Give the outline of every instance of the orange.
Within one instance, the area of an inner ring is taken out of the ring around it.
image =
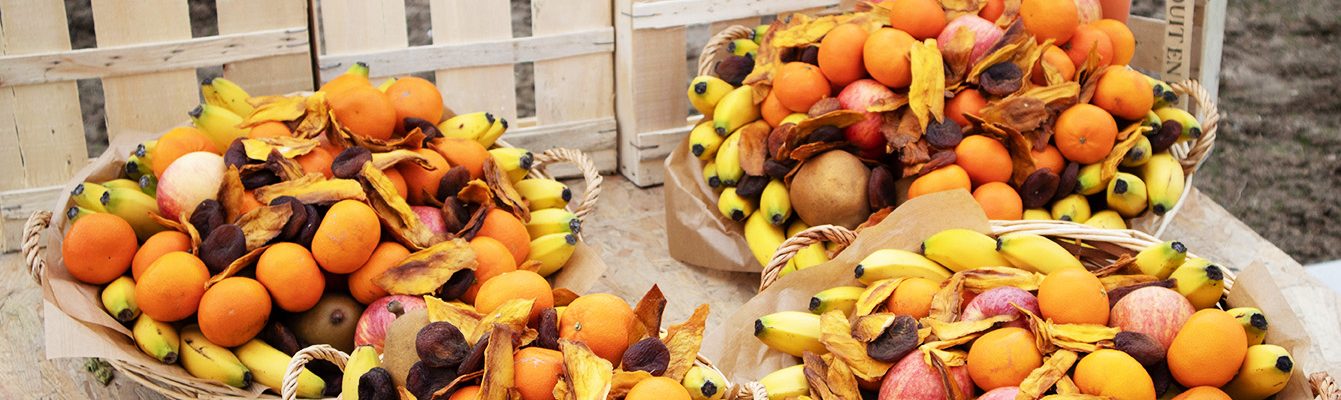
[[[1061,153],[1066,159],[1083,164],[1091,164],[1103,160],[1113,148],[1117,133],[1117,125],[1112,115],[1097,106],[1086,104],[1076,104],[1061,113],[1055,124],[1054,142]]]
[[[1086,324],[1107,325],[1109,313],[1108,295],[1100,279],[1086,270],[1074,269],[1066,269],[1048,274],[1039,285],[1038,296],[1039,307],[1043,317],[1050,319],[1057,323],[1070,324]]]
[[[833,86],[842,87],[864,77],[866,73],[863,61],[863,48],[869,34],[865,29],[856,24],[844,24],[836,27],[827,33],[820,43],[817,60],[820,70]]]
[[[965,136],[955,149],[956,159],[955,164],[963,168],[975,186],[990,182],[1004,182],[1010,180],[1012,173],[1012,164],[1009,153],[1002,143],[994,139],[981,135]]]
[[[1209,386],[1198,386],[1187,390],[1173,398],[1172,400],[1231,400],[1231,397],[1218,388]]]
[[[1078,9],[1073,0],[1023,0],[1020,6],[1019,15],[1026,30],[1035,36],[1037,42],[1041,43],[1048,39],[1053,39],[1055,43],[1066,43],[1080,24]]]
[[[433,83],[421,78],[413,76],[399,77],[385,92],[395,110],[396,124],[396,130],[404,130],[404,119],[411,117],[422,119],[435,125],[441,121],[443,112],[443,100],[440,92]]]
[[[199,305],[198,320],[201,331],[210,342],[225,347],[233,347],[241,345],[252,339],[263,329],[271,314],[271,299],[263,285],[255,280],[243,277],[229,277],[218,282],[205,291]]]
[[[327,95],[328,102],[337,122],[354,133],[370,138],[386,140],[391,138],[397,120],[395,107],[384,93],[370,86],[356,86],[336,93],[331,93]]]
[[[637,320],[630,306],[622,299],[611,294],[601,293],[581,296],[570,303],[560,317],[560,337],[585,344],[597,355],[616,364],[620,363],[623,355],[630,343],[630,334]]]
[[[530,243],[531,239],[525,226],[518,218],[507,212],[496,208],[491,210],[486,214],[484,222],[477,235],[495,239],[504,245],[512,255],[517,266],[526,261],[530,251]]]
[[[396,188],[398,194],[403,198],[407,198],[408,192],[407,184],[404,178],[397,168],[389,168],[382,171]]]
[[[890,10],[890,27],[904,31],[919,40],[937,37],[945,27],[947,23],[947,17],[939,1],[933,0],[892,0],[885,2]]]
[[[970,127],[970,122],[964,114],[971,114],[976,115],[980,114],[980,110],[987,104],[986,100],[978,90],[972,89],[964,89],[958,93],[945,104],[945,115],[949,117],[963,128]]]
[[[554,350],[536,347],[526,347],[514,353],[514,362],[515,384],[523,400],[554,400],[553,390],[563,373],[563,354]]]
[[[449,166],[462,166],[468,170],[472,179],[483,179],[483,166],[486,160],[490,159],[491,155],[480,143],[474,140],[459,138],[444,138],[434,141],[430,144],[435,151],[440,154]]]
[[[1006,327],[990,331],[975,340],[970,348],[966,365],[971,379],[984,390],[990,390],[1001,387],[1017,386],[1036,368],[1042,366],[1042,356],[1035,344],[1035,337],[1029,330],[1018,327]]]
[[[202,132],[192,127],[175,127],[158,139],[157,145],[153,151],[153,170],[155,176],[161,176],[170,164],[183,155],[193,152],[204,151],[218,154],[222,152],[217,149],[212,140]]]
[[[309,153],[296,157],[295,159],[303,169],[304,173],[320,173],[328,179],[334,177],[331,169],[331,165],[334,160],[333,156],[323,148],[319,147],[315,147]]]
[[[914,180],[908,190],[908,198],[911,199],[925,194],[956,189],[962,189],[967,191],[971,189],[971,182],[969,177],[963,168],[957,165],[951,164],[932,171]]]
[[[1117,399],[1156,399],[1153,380],[1139,362],[1129,355],[1121,351],[1112,349],[1101,349],[1082,358],[1075,367],[1074,378],[1075,383],[1082,393]]]
[[[1112,63],[1113,55],[1113,45],[1106,34],[1090,25],[1082,25],[1076,29],[1071,41],[1063,46],[1072,62],[1077,68],[1083,66],[1092,51],[1098,56],[1099,65],[1107,65]]]
[[[666,377],[652,377],[654,378],[645,379],[634,386],[626,395],[625,400],[692,400],[688,392],[681,383]]]
[[[106,284],[120,277],[130,268],[138,249],[137,237],[132,227],[123,219],[110,213],[95,213],[77,219],[67,232],[62,242],[62,256],[68,272],[81,282],[93,284]]]
[[[991,22],[996,22],[1004,12],[1005,5],[1003,0],[988,0],[987,2],[979,12],[979,16],[984,19]]]
[[[1031,157],[1035,163],[1035,167],[1039,169],[1047,168],[1054,173],[1061,174],[1065,167],[1065,159],[1057,148],[1049,143],[1042,151],[1031,151]]]
[[[1072,62],[1070,57],[1065,51],[1054,45],[1049,45],[1035,65],[1031,73],[1031,81],[1038,85],[1047,85],[1046,77],[1043,66],[1045,64],[1053,68],[1061,77],[1065,81],[1071,81],[1074,77],[1076,70],[1076,65]]]
[[[1136,43],[1132,31],[1122,22],[1112,19],[1103,19],[1090,24],[1093,27],[1105,33],[1110,40],[1113,52],[1112,64],[1117,65],[1128,65],[1133,57]]]
[[[187,234],[173,230],[167,230],[155,234],[148,238],[145,242],[136,252],[131,264],[132,276],[137,280],[150,265],[160,257],[165,254],[175,251],[189,252],[192,245],[191,239]]]
[[[1154,100],[1151,95],[1153,88],[1145,76],[1139,72],[1123,67],[1110,67],[1099,80],[1091,103],[1107,111],[1115,117],[1130,120],[1136,120],[1144,118],[1153,106]]]
[[[973,192],[973,196],[983,209],[989,219],[996,220],[1018,220],[1022,218],[1023,209],[1022,200],[1017,191],[1007,183],[1001,182],[990,182],[980,186]]]
[[[795,112],[807,112],[813,104],[829,95],[831,89],[828,82],[817,66],[800,62],[789,62],[778,69],[773,81],[773,89],[771,94],[777,97],[778,101],[786,108]]]
[[[204,286],[210,277],[208,269],[200,259],[188,252],[171,252],[162,256],[149,267],[137,281],[135,293],[137,303],[144,314],[156,321],[171,322],[185,319],[195,313],[205,290]]]
[[[432,170],[428,170],[414,162],[401,162],[396,168],[405,181],[409,195],[406,200],[411,204],[418,205],[427,204],[428,200],[435,197],[442,178],[450,169],[451,165],[437,152],[431,149],[421,148],[414,151],[425,158],[429,164],[436,168]]]
[[[783,119],[793,112],[786,108],[777,98],[771,90],[769,94],[760,105],[760,113],[762,117],[770,126],[775,128],[781,124]]]
[[[900,315],[907,315],[919,319],[929,315],[932,298],[940,289],[940,283],[922,278],[910,278],[900,283],[893,294],[886,301],[886,307],[889,312]]]
[[[1169,347],[1166,360],[1170,371],[1177,382],[1186,387],[1205,386],[1220,387],[1229,382],[1239,370],[1247,351],[1246,333],[1233,317],[1226,312],[1215,308],[1199,310],[1187,319]]]
[[[396,242],[388,241],[379,244],[365,264],[357,270],[350,274],[347,281],[351,295],[358,301],[364,304],[369,304],[378,299],[387,295],[386,291],[375,283],[376,278],[388,269],[398,264],[411,254],[408,249]]]
[[[455,391],[448,400],[477,400],[480,391],[480,387],[476,385],[472,386],[465,386]]]
[[[275,121],[269,121],[253,126],[248,133],[248,137],[254,139],[280,137],[287,137],[292,136],[292,132],[283,122]]]
[[[261,206],[262,205],[255,196],[254,192],[250,190],[245,190],[242,199],[241,208],[239,212],[239,215],[245,214]]]
[[[871,76],[881,83],[894,89],[907,87],[911,82],[911,65],[909,54],[911,47],[916,41],[913,37],[903,31],[891,28],[881,28],[869,36],[863,46],[863,63]]]
[[[256,264],[255,273],[258,281],[265,286],[279,308],[291,312],[301,312],[312,308],[319,300],[325,289],[325,278],[316,262],[306,248],[294,243],[276,243],[263,252]]]
[[[474,273],[476,278],[475,282],[465,293],[461,298],[468,303],[473,303],[483,283],[500,274],[517,270],[517,264],[507,247],[497,240],[489,237],[478,236],[470,241],[469,245],[476,254],[477,266]]]
[[[365,264],[380,242],[380,221],[371,207],[359,201],[353,200],[343,200],[330,207],[313,237],[311,245],[312,255],[321,268],[331,273],[344,274],[353,272]]]
[[[515,299],[529,299],[534,300],[530,314],[531,320],[536,320],[543,309],[550,308],[554,305],[552,289],[549,283],[537,273],[525,270],[517,270],[496,275],[482,285],[476,297],[474,305],[481,314],[488,314],[507,301]]]
[[[326,93],[328,97],[345,91],[352,88],[363,87],[372,87],[371,83],[365,74],[346,72],[334,78],[321,86],[319,91]],[[366,71],[366,64],[364,68]]]

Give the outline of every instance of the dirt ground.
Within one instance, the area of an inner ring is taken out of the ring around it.
[[[1334,92],[1341,87],[1341,13],[1333,2],[1317,0],[1229,0],[1220,87],[1221,129],[1213,157],[1204,165],[1194,184],[1264,236],[1304,264],[1341,258],[1341,223],[1334,223],[1341,218],[1341,98]],[[96,156],[107,145],[100,84],[94,79],[79,83],[91,156]],[[74,48],[87,48],[95,45],[89,0],[66,0]],[[428,0],[406,0],[411,45],[431,44]],[[217,35],[212,0],[191,0],[193,36]],[[517,67],[519,101],[522,115],[532,114],[533,89],[529,64]],[[530,35],[529,0],[512,0],[514,36]],[[1137,15],[1156,16],[1162,13],[1163,0],[1136,0],[1133,9]],[[695,55],[708,34],[703,27],[692,29],[686,55]],[[197,71],[202,79],[220,74],[218,67]]]

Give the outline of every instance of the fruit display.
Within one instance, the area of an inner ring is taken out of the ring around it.
[[[753,335],[771,351],[793,355],[799,364],[764,375],[759,381],[767,398],[990,399],[1084,398],[1145,399],[1168,398],[1267,399],[1283,390],[1294,374],[1295,362],[1287,348],[1262,340],[1271,326],[1263,311],[1223,300],[1234,280],[1231,272],[1213,261],[1192,255],[1183,243],[1144,237],[1104,236],[1099,228],[1076,228],[1074,224],[996,222],[991,235],[960,228],[942,230],[924,238],[918,251],[884,247],[864,255],[851,269],[855,282],[815,292],[807,310],[777,310],[754,320]]]
[[[591,210],[590,198],[578,201],[566,184],[531,170],[544,160],[589,163],[583,155],[539,155],[498,142],[509,122],[484,112],[457,115],[443,106],[437,86],[417,77],[394,78],[377,88],[368,80],[366,66],[357,65],[312,93],[254,97],[223,77],[207,80],[200,86],[206,102],[189,114],[193,122],[138,145],[114,179],[84,182],[73,189],[60,251],[65,269],[78,282],[101,287],[100,306],[128,330],[141,351],[163,364],[179,364],[189,374],[228,391],[222,385],[260,392],[263,387],[279,393],[286,368],[298,350],[317,343],[349,352],[366,345],[380,350],[393,335],[395,315],[421,313],[446,300],[473,303],[470,313],[488,315],[520,295],[543,294],[545,302],[535,299],[537,311],[549,308],[552,283],[577,249],[582,215]],[[306,398],[337,396],[342,391],[339,368],[317,363],[297,376],[296,395]],[[508,319],[519,334],[536,333]]]
[[[742,224],[747,245],[761,266],[793,226],[836,225],[852,229],[900,202],[935,192],[960,189],[970,192],[992,220],[1041,219],[1071,221],[1106,228],[1131,228],[1135,220],[1155,220],[1175,209],[1196,164],[1208,154],[1215,129],[1178,106],[1181,93],[1201,102],[1196,82],[1170,84],[1129,67],[1136,41],[1125,23],[1101,17],[1097,1],[1025,0],[1003,10],[1000,2],[939,2],[932,0],[894,0],[860,5],[854,13],[820,16],[794,14],[749,31],[758,46],[743,54],[710,43],[702,57],[708,61],[686,91],[691,104],[703,117],[688,134],[689,163],[697,162],[720,216]],[[725,40],[744,30],[731,28],[713,40]],[[794,261],[784,273],[813,265]],[[1214,104],[1199,103],[1213,121]]]
[[[424,296],[425,308],[412,310],[390,309],[396,315],[386,324],[381,346],[360,345],[349,355],[328,352],[325,345],[302,350],[318,359],[338,358],[344,366],[342,399],[397,399],[401,398],[432,399],[624,399],[628,400],[683,399],[724,399],[730,386],[720,371],[697,360],[709,307],[701,304],[685,322],[662,328],[663,313],[667,300],[656,285],[633,307],[615,295],[600,293],[579,296],[571,292],[550,289],[536,274],[520,270],[498,276],[508,283],[484,286],[473,304]],[[304,367],[298,363],[290,371]]]

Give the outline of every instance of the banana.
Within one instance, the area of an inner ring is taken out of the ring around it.
[[[105,310],[112,316],[119,321],[123,323],[127,323],[132,321],[140,315],[140,310],[136,302],[135,293],[135,284],[134,280],[127,276],[122,276],[106,285],[102,290],[100,297]]]
[[[717,103],[713,112],[714,130],[720,136],[726,136],[743,126],[760,118],[759,108],[753,101],[752,86],[744,85],[724,95]]]
[[[110,189],[107,194],[102,197],[104,200],[103,205],[107,212],[119,216],[131,225],[136,233],[138,240],[142,242],[154,234],[167,229],[155,221],[149,214],[159,214],[157,202],[154,197],[146,194],[137,188],[132,189],[119,187]]]
[[[1123,172],[1118,172],[1108,185],[1106,199],[1108,207],[1125,217],[1135,217],[1145,211],[1147,207],[1147,192],[1145,183],[1137,176]]]
[[[145,175],[140,177],[139,182],[140,190],[146,194],[156,197],[157,191],[156,193],[158,180],[154,175],[150,174]]]
[[[512,147],[502,147],[489,150],[489,152],[496,163],[506,174],[513,183],[517,183],[522,180],[533,166],[534,156],[530,151],[525,149]]]
[[[693,365],[686,373],[681,382],[683,387],[688,391],[692,400],[720,400],[724,397],[729,385],[721,373],[709,368],[699,365]]]
[[[825,354],[829,352],[820,340],[820,315],[802,311],[783,311],[759,317],[755,322],[754,336],[772,349],[788,354],[799,357],[806,351],[818,354]]]
[[[1151,209],[1157,215],[1162,215],[1172,209],[1179,201],[1183,192],[1185,184],[1185,176],[1181,164],[1167,152],[1162,152],[1153,156],[1142,168],[1142,177],[1146,185],[1147,197]]]
[[[543,276],[549,276],[563,267],[574,253],[577,240],[572,233],[552,233],[535,238],[530,243],[529,259],[542,263],[537,273]]]
[[[491,113],[485,112],[473,112],[475,113],[460,114],[452,117],[442,122],[437,126],[444,137],[476,140],[485,134],[496,123],[495,118]]]
[[[749,216],[745,222],[744,231],[745,239],[749,248],[761,266],[767,264],[786,238],[782,227],[770,223],[764,213],[756,212]],[[734,193],[734,188],[728,190]]]
[[[708,160],[705,164],[703,170],[703,176],[706,183],[711,187],[715,189],[722,186],[720,178],[717,173],[717,168],[714,160]]]
[[[141,190],[138,181],[122,178],[102,182],[101,185],[107,188],[107,189],[120,188],[136,190]]]
[[[235,349],[236,357],[252,372],[256,382],[269,387],[278,393],[281,389],[285,372],[293,357],[269,345],[258,339],[253,339]],[[296,394],[302,398],[322,398],[325,387],[325,381],[310,371],[303,369],[298,378]]]
[[[255,108],[247,101],[251,97],[240,85],[221,77],[205,79],[201,84],[203,98],[207,104],[225,108],[240,116],[245,117],[251,114]]]
[[[802,397],[809,395],[809,385],[804,372],[804,365],[796,365],[772,372],[762,378],[759,382],[765,389],[769,400],[782,400]]]
[[[1263,312],[1259,309],[1252,307],[1238,307],[1226,311],[1237,320],[1244,328],[1247,335],[1247,345],[1251,346],[1261,344],[1264,340],[1269,328],[1269,323]]]
[[[379,356],[375,348],[370,345],[364,345],[356,348],[351,352],[343,372],[341,398],[345,400],[358,400],[358,386],[360,377],[370,370],[380,366]]]
[[[711,120],[705,120],[694,127],[689,134],[690,152],[695,156],[701,160],[708,161],[713,161],[724,139],[713,131]]]
[[[827,251],[823,245],[817,243],[808,246],[800,250],[793,256],[792,261],[789,265],[793,267],[792,271],[807,268],[829,261]],[[809,228],[805,223],[798,219],[790,224],[786,233],[786,237],[792,237]]]
[[[1146,117],[1142,120],[1142,124],[1151,130],[1145,134],[1148,135],[1152,134],[1160,129],[1162,125],[1162,119],[1152,110],[1148,111]]]
[[[782,180],[772,179],[766,186],[759,201],[759,211],[763,212],[767,220],[774,225],[784,225],[792,215],[792,209],[788,189]]]
[[[861,283],[869,285],[881,280],[898,277],[914,277],[923,278],[938,282],[948,279],[951,275],[951,271],[932,260],[914,252],[898,249],[880,249],[872,253],[860,261],[854,270],[854,275]]]
[[[759,44],[750,39],[736,39],[728,44],[728,51],[732,54],[737,56],[754,58],[757,54]]]
[[[1186,297],[1197,310],[1213,307],[1222,295],[1224,287],[1223,281],[1224,277],[1223,269],[1207,260],[1199,257],[1192,257],[1186,259],[1182,265],[1175,269],[1170,278],[1175,279],[1175,290]]]
[[[247,136],[248,130],[239,127],[244,118],[226,108],[208,104],[202,104],[190,112],[188,114],[194,125],[198,129],[211,139],[217,149],[227,149],[236,138],[243,138]]]
[[[1082,166],[1078,172],[1076,189],[1076,193],[1087,196],[1097,194],[1104,191],[1108,182],[1103,180],[1101,173],[1102,167],[1101,163],[1096,163]]]
[[[1013,233],[1000,236],[997,240],[997,251],[1016,267],[1026,270],[1048,274],[1066,269],[1074,269],[1085,270],[1078,258],[1077,258],[1059,244],[1041,235],[1020,233]]]
[[[956,272],[989,266],[1008,266],[1013,265],[996,250],[997,244],[995,239],[979,232],[966,229],[949,229],[934,234],[922,242],[921,247],[923,255],[927,258]]]
[[[95,211],[75,205],[66,210],[66,216],[69,221],[72,222],[76,221],[79,218],[90,214],[97,213]]]
[[[762,42],[771,25],[769,24],[762,24],[756,26],[752,35],[752,39],[758,44],[762,45]]]
[[[144,162],[139,156],[132,154],[127,160],[124,166],[123,166],[125,174],[129,179],[137,181],[143,176],[147,174],[152,176],[152,169],[151,165]]]
[[[166,364],[174,364],[178,361],[180,354],[179,350],[182,342],[176,329],[172,325],[154,320],[146,315],[140,315],[132,328],[132,337],[142,352]]]
[[[190,374],[198,378],[216,381],[231,386],[241,388],[247,387],[253,380],[254,376],[250,369],[230,350],[212,343],[207,340],[196,325],[191,325],[184,328],[180,333],[180,359],[183,366]]]
[[[1120,165],[1124,167],[1138,167],[1146,163],[1152,155],[1153,151],[1149,140],[1145,135],[1139,136],[1135,145],[1128,151]]]
[[[395,77],[390,77],[380,83],[377,87],[378,90],[384,93],[393,85],[394,85],[397,80]]]
[[[140,143],[132,153],[132,155],[139,157],[142,163],[146,166],[152,167],[153,163],[153,159],[152,156],[157,146],[158,140],[147,140],[147,141]],[[152,168],[148,169],[152,171]]]
[[[1022,217],[1023,220],[1052,220],[1050,211],[1043,209],[1037,209],[1028,209],[1024,210]]]
[[[1152,95],[1155,101],[1152,108],[1156,109],[1166,107],[1177,103],[1179,99],[1178,95],[1169,84],[1161,80],[1146,75],[1146,78],[1152,86]]]
[[[71,198],[75,203],[77,207],[83,208],[93,212],[105,212],[107,211],[103,204],[105,202],[104,198],[109,190],[103,185],[91,182],[84,182],[77,185],[71,192]]]
[[[744,221],[755,212],[755,205],[753,200],[747,199],[738,195],[734,187],[727,187],[720,193],[718,204],[718,208],[722,215],[737,222]]]
[[[1262,400],[1279,392],[1284,389],[1292,374],[1294,366],[1294,361],[1288,351],[1281,346],[1266,344],[1257,344],[1248,348],[1244,361],[1237,376],[1222,388],[1227,395],[1236,400]]]
[[[537,238],[545,235],[557,233],[580,233],[581,221],[571,212],[562,208],[546,208],[548,209],[535,210],[530,213],[530,220],[525,223],[530,237]],[[530,181],[525,179],[523,182]]]
[[[718,176],[722,184],[726,186],[735,186],[738,182],[745,174],[740,161],[739,143],[741,135],[737,133],[733,133],[727,137],[719,147],[715,156],[716,170]]]
[[[841,310],[845,315],[850,317],[855,308],[856,302],[865,290],[865,287],[847,286],[838,286],[821,291],[815,294],[811,299],[809,305],[810,312],[817,315],[821,315],[832,310]]]
[[[523,179],[515,184],[515,189],[528,203],[529,209],[533,211],[552,208],[565,208],[572,197],[572,192],[566,185],[556,180],[548,179],[532,178],[534,179]]]
[[[1072,194],[1054,202],[1052,210],[1052,217],[1056,220],[1084,223],[1091,217],[1091,210],[1087,199],[1082,194]]]
[[[1093,214],[1084,224],[1090,226],[1097,227],[1103,229],[1126,229],[1128,228],[1121,214],[1116,211],[1110,210],[1103,210]]]
[[[1174,121],[1179,123],[1183,128],[1181,136],[1179,137],[1179,141],[1200,138],[1202,134],[1202,127],[1198,120],[1192,115],[1186,111],[1173,106],[1167,106],[1153,110],[1162,121]]]
[[[727,93],[731,92],[734,88],[731,84],[715,76],[709,75],[701,75],[691,80],[687,94],[692,106],[703,115],[706,120],[710,121],[718,103]]]
[[[793,124],[797,124],[800,122],[810,118],[807,114],[803,113],[792,113],[785,117],[779,122],[779,126],[784,125],[789,123]]]
[[[486,132],[477,138],[476,139],[484,148],[492,148],[498,138],[502,136],[507,131],[509,124],[506,118],[498,117]]]
[[[1180,266],[1186,261],[1186,247],[1179,241],[1165,241],[1151,246],[1139,252],[1135,257],[1134,262],[1142,274],[1155,276],[1161,279],[1166,279]]]

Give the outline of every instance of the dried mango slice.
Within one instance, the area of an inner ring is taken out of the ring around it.
[[[858,317],[868,315],[874,312],[882,306],[904,280],[903,276],[902,277],[890,278],[874,282],[868,286],[858,298],[853,312],[853,316]]]
[[[653,377],[648,371],[630,371],[616,370],[612,378],[611,389],[609,394],[610,398],[623,398],[635,386],[642,381]]]
[[[325,99],[325,94],[322,92],[317,92],[305,99],[306,114],[294,129],[294,136],[300,138],[315,138],[324,132],[331,126],[330,122],[331,118],[329,106]]]
[[[499,206],[515,216],[524,223],[530,221],[530,211],[523,199],[503,170],[496,163],[493,158],[487,158],[483,165],[484,181],[493,194]]]
[[[207,289],[222,280],[234,276],[244,268],[255,263],[264,252],[270,245],[266,245],[251,250],[232,262],[221,272],[211,277],[205,286]]]
[[[491,333],[485,351],[483,373],[478,400],[507,400],[520,398],[520,394],[515,384],[513,336],[515,332],[512,328],[501,324],[491,326]]]
[[[367,199],[366,195],[361,184],[355,180],[345,179],[327,179],[319,173],[313,173],[294,180],[286,181],[255,189],[254,194],[262,204],[268,204],[276,198],[284,196],[291,196],[296,198],[304,204],[332,204],[344,200],[356,200],[363,201]]]
[[[696,359],[703,340],[706,321],[710,307],[706,304],[700,304],[695,310],[688,320],[680,324],[674,325],[667,329],[664,341],[670,353],[670,359],[666,371],[662,376],[670,378],[677,381],[681,380],[691,367]]]
[[[466,338],[468,342],[474,342],[478,340],[491,328],[497,326],[506,326],[515,332],[524,332],[535,300],[530,299],[511,299],[500,305],[492,312],[482,318],[476,328]]]
[[[564,382],[572,394],[572,399],[579,400],[605,400],[612,389],[613,373],[613,368],[610,362],[594,354],[585,344],[564,339],[559,339],[560,349],[563,354],[564,364]]]
[[[247,100],[255,107],[251,113],[246,116],[240,127],[249,128],[262,123],[273,121],[280,121],[284,122],[296,120],[304,115],[307,111],[306,97],[300,96],[259,96]]]
[[[659,333],[663,315],[667,300],[658,285],[654,284],[636,305],[634,309],[634,314],[640,322],[636,328],[642,329],[641,333],[636,336],[640,339],[651,336]]]
[[[867,345],[853,337],[851,333],[851,326],[841,310],[834,310],[821,315],[821,327],[820,340],[834,357],[847,363],[859,379],[870,381],[882,378],[893,365],[872,359],[867,353]]]
[[[432,293],[444,284],[456,272],[463,269],[475,270],[477,266],[476,255],[465,240],[459,238],[444,241],[412,254],[377,277],[374,282],[391,294],[422,295]]]
[[[944,120],[944,106],[946,85],[943,60],[935,39],[928,39],[923,42],[913,44],[910,50],[912,80],[909,91],[909,105],[919,122],[920,126],[924,129],[933,118],[937,122]]]
[[[264,161],[268,159],[269,155],[272,151],[278,151],[283,157],[292,158],[307,154],[315,148],[319,146],[319,141],[312,139],[308,139],[292,137],[269,137],[271,138],[249,139],[243,139],[242,143],[244,151],[248,158],[259,161]]]
[[[430,322],[448,322],[455,326],[462,332],[472,332],[476,331],[483,317],[477,310],[470,306],[459,302],[448,302],[434,296],[428,295],[423,296],[426,303],[426,311]]]
[[[441,237],[433,232],[414,212],[405,200],[399,194],[391,180],[379,169],[374,166],[372,162],[365,162],[359,175],[359,179],[363,184],[368,197],[368,202],[385,228],[401,243],[414,250],[422,250],[440,241]]]
[[[928,318],[935,319],[944,322],[948,322],[957,321],[961,312],[960,307],[962,303],[965,276],[961,273],[957,273],[952,276],[938,292],[933,295],[930,312]]]
[[[1011,267],[982,267],[971,270],[963,271],[965,288],[977,294],[993,288],[1007,286],[1019,288],[1028,291],[1035,291],[1045,275]]]
[[[1026,396],[1031,399],[1040,397],[1053,387],[1060,378],[1064,377],[1077,360],[1078,356],[1075,352],[1067,350],[1058,350],[1047,357],[1041,366],[1033,370],[1019,385],[1021,395]]]
[[[401,162],[408,161],[413,162],[425,170],[436,170],[437,167],[428,162],[427,158],[420,154],[410,150],[399,149],[386,152],[371,153],[372,161],[376,168],[384,170],[392,167]]]
[[[248,250],[256,249],[278,236],[291,217],[293,212],[291,206],[287,204],[279,204],[277,205],[259,207],[243,215],[237,220],[236,225],[240,227],[246,238],[246,246]]]

